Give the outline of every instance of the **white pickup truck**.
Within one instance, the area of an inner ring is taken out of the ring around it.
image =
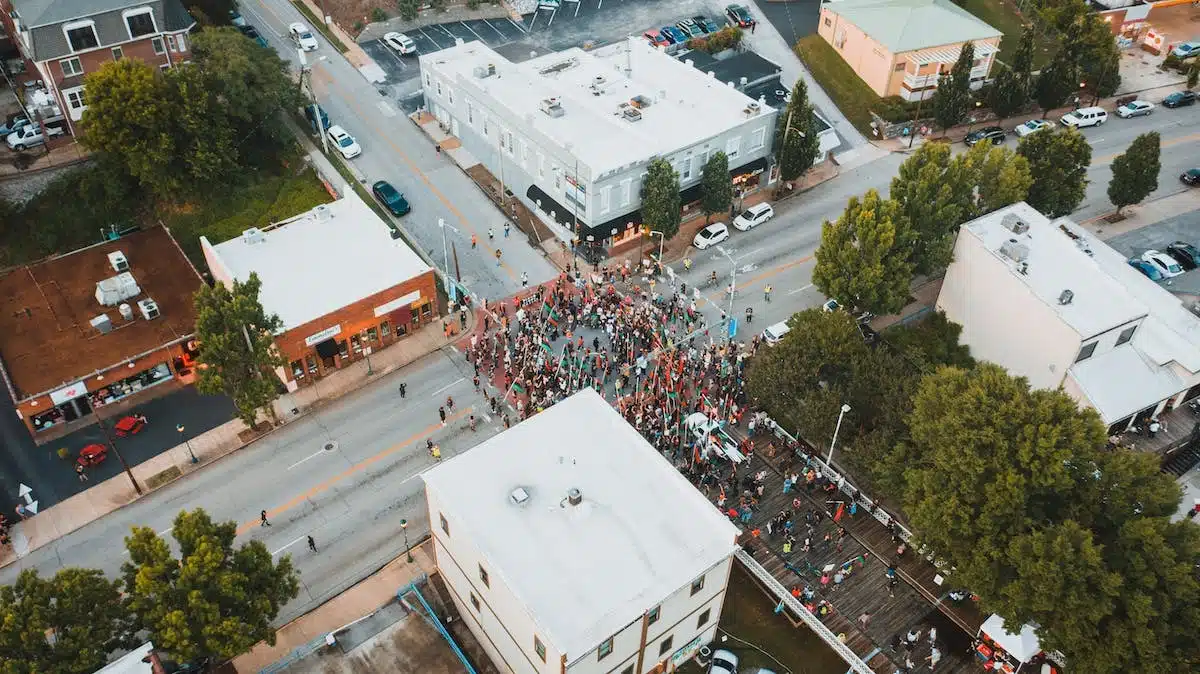
[[[22,151],[32,146],[44,144],[47,135],[52,136],[62,135],[64,132],[61,128],[47,127],[44,134],[41,124],[29,124],[18,129],[7,136],[6,143],[11,150]]]

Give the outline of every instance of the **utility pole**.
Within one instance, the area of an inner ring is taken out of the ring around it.
[[[324,153],[328,154],[329,151],[325,125],[321,117],[321,110],[316,100],[315,91],[312,85],[312,68],[307,63],[307,58],[303,49],[296,48],[301,66],[301,88],[307,90],[314,123],[321,141]]]
[[[120,452],[111,436],[107,427],[99,415],[95,406],[93,406],[93,413],[99,426],[104,434],[107,443],[117,457],[135,490],[139,496],[144,494],[143,490],[133,475],[130,467]]]
[[[920,117],[920,114],[924,99],[924,86],[919,93],[918,105],[915,112],[912,124],[912,128],[910,131],[908,148],[911,148],[917,133],[916,124]],[[938,65],[937,77],[939,81],[942,70],[942,65]]]

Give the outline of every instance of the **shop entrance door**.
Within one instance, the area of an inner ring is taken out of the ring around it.
[[[334,357],[338,354],[338,347],[337,342],[331,338],[321,342],[316,345],[316,350],[317,354],[321,360],[324,371],[328,372],[336,368]]]
[[[92,412],[92,407],[90,401],[86,395],[67,402],[59,407],[64,413],[64,420],[68,422],[84,417]]]

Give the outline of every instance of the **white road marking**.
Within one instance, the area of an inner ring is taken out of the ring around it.
[[[273,551],[272,551],[271,555],[274,556],[278,554],[282,551],[293,545],[298,542],[307,538],[308,534],[305,534],[293,540],[281,547]]]
[[[418,28],[418,30],[424,37],[435,45],[439,50],[444,48],[435,40],[427,33],[422,28]]]
[[[456,346],[452,345],[449,348],[457,354],[458,353],[460,353]]]
[[[486,44],[486,40],[475,31],[468,25],[464,22],[461,22],[464,27],[465,27],[481,41]]]
[[[556,9],[552,9],[550,18],[547,24],[547,28],[551,26],[556,15],[557,11]]]
[[[523,33],[527,33],[527,31],[522,24],[517,23],[510,18],[508,18],[509,23],[519,30]],[[531,17],[531,28],[533,19]],[[536,12],[534,16],[536,18]]]
[[[466,378],[460,376],[460,378],[436,391],[430,395],[436,396],[442,392],[447,390],[461,382]]]
[[[581,5],[582,7],[582,2],[576,2],[576,9],[573,17],[577,17],[580,10]]]
[[[810,283],[810,284],[793,290],[786,293],[789,295],[793,295],[806,290],[813,287],[814,284]]]
[[[491,423],[492,421],[492,417],[485,413],[484,412],[483,417],[487,423]]]
[[[758,248],[737,257],[736,259],[740,260],[746,257],[754,255],[763,251],[763,248]]]
[[[300,465],[309,460],[321,454],[325,453],[325,450],[322,449],[294,463],[287,468],[288,471],[295,467]]]
[[[482,20],[494,31],[498,33],[505,42],[509,41],[508,40],[507,36],[496,28],[487,18]],[[508,20],[511,22],[511,19]]]
[[[380,101],[376,104],[385,118],[394,118],[397,114],[396,110],[389,104],[385,101]]]

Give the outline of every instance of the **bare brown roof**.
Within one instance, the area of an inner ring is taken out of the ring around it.
[[[17,269],[0,278],[0,356],[18,401],[42,394],[194,333],[195,317],[193,295],[203,282],[165,227],[156,227]],[[107,254],[121,250],[142,293],[125,301],[134,309],[134,320],[124,321],[117,307],[105,307],[96,300],[96,283],[116,275]],[[160,317],[147,321],[138,310],[137,300],[153,299],[160,309]],[[89,321],[105,312],[112,322],[113,331],[102,335]]]

